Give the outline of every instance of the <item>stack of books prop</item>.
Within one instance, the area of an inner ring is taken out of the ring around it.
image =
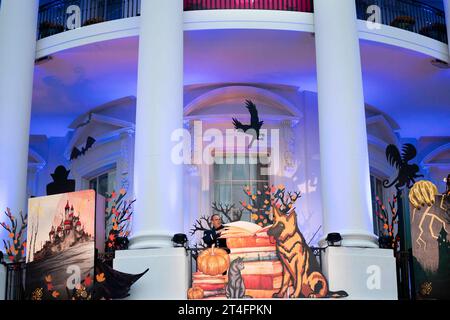
[[[238,258],[242,258],[244,263],[244,268],[241,272],[245,287],[245,295],[254,298],[271,298],[274,293],[278,292],[282,284],[282,265],[278,258],[276,248],[276,244],[274,239],[268,236],[267,232],[271,225],[263,227],[253,223],[241,221],[226,224],[221,238],[226,238],[228,248],[230,249],[229,260],[233,261]]]
[[[213,246],[212,248],[202,251],[197,258],[197,267],[198,271],[193,274],[193,282],[192,287],[188,291],[188,299],[226,299],[225,290],[227,279],[226,273],[230,262],[228,253],[222,249],[216,248]]]

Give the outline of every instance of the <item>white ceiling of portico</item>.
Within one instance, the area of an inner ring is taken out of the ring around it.
[[[54,55],[52,60],[36,67],[33,103],[32,134],[64,135],[71,122],[77,117],[100,105],[119,98],[136,95],[138,43],[137,38],[127,38],[71,49]],[[185,85],[216,83],[272,83],[296,86],[305,90],[316,91],[315,54],[314,37],[307,33],[250,30],[191,31],[185,35]],[[363,66],[365,97],[367,103],[385,112],[399,124],[402,137],[436,136],[450,136],[450,128],[446,119],[450,119],[450,69],[439,69],[431,65],[429,57],[410,51],[365,41],[361,45]]]

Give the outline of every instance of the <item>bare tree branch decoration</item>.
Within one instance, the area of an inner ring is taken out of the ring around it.
[[[198,232],[203,232],[212,229],[212,226],[210,217],[205,216],[201,216],[198,220],[197,218],[193,226],[190,230],[190,235],[193,236]]]
[[[235,206],[233,203],[232,205],[226,204],[225,205],[221,203],[213,202],[211,207],[212,207],[213,210],[223,215],[227,220],[228,221],[224,221],[227,223],[235,221],[230,213],[235,207]]]
[[[0,224],[8,233],[8,240],[3,240],[4,246],[9,259],[12,262],[20,262],[25,256],[26,241],[22,239],[22,238],[27,227],[27,221],[28,217],[26,214],[25,217],[21,211],[20,216],[21,222],[19,230],[18,222],[11,212],[10,208],[6,208],[5,215],[10,219],[10,224],[3,222]]]
[[[273,197],[273,202],[280,210],[283,214],[287,214],[293,210],[296,210],[293,206],[297,199],[301,197],[301,192],[288,192],[286,197],[286,191],[284,186],[279,186]]]

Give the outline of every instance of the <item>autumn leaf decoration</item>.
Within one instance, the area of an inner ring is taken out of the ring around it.
[[[115,251],[118,247],[118,238],[128,238],[130,232],[131,220],[133,213],[133,205],[136,200],[130,201],[126,201],[125,198],[127,193],[125,189],[121,189],[119,193],[113,192],[107,196],[106,201],[107,201],[106,218],[107,225],[109,229],[108,236],[106,243],[106,251]]]
[[[19,227],[19,223],[12,213],[10,209],[6,208],[5,214],[9,220],[9,223],[2,222],[0,224],[8,233],[7,240],[3,239],[3,242],[6,253],[10,262],[15,263],[23,261],[25,259],[26,251],[26,241],[22,238],[24,238],[24,234],[27,227],[27,215],[24,216],[20,211],[20,229]]]
[[[105,281],[106,280],[105,275],[104,273],[99,273],[101,274],[97,274],[96,277],[97,282],[101,283]]]
[[[254,193],[251,192],[250,186],[246,185],[243,189],[244,194],[248,197],[248,201],[240,201],[241,206],[250,213],[251,219],[254,223],[262,227],[266,226],[273,223],[273,216],[271,210],[271,200],[272,192],[276,188],[273,186],[264,185],[262,190],[258,190]]]
[[[57,299],[60,295],[60,292],[54,289],[53,280],[52,276],[51,275],[47,275],[46,277],[45,275],[45,281],[47,290],[53,298]]]
[[[388,198],[388,203],[390,214],[389,214],[387,209],[378,196],[376,198],[376,211],[375,213],[377,217],[382,224],[382,228],[380,231],[380,235],[388,240],[388,244],[389,248],[397,249],[400,239],[398,235],[396,235],[395,226],[398,222],[397,198],[394,196],[392,201]]]

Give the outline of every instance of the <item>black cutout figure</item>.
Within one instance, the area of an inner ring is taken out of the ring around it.
[[[402,190],[405,186],[409,189],[415,184],[415,178],[423,177],[423,175],[418,175],[419,169],[418,165],[409,163],[417,154],[416,148],[411,144],[407,144],[403,145],[401,155],[399,150],[396,146],[391,144],[386,149],[386,158],[389,164],[398,170],[397,176],[390,184],[388,180],[383,180],[383,188],[389,188],[395,184],[396,192],[395,199],[397,202],[397,207],[398,225],[397,236],[399,239],[398,248],[399,252],[394,251],[394,254],[397,260],[397,269],[398,275],[397,280],[398,294],[400,299],[411,299],[409,288],[409,269],[400,263],[400,253],[405,251],[407,249],[405,240],[406,236],[404,219]]]
[[[407,144],[403,145],[401,156],[399,150],[396,146],[391,144],[386,149],[386,158],[390,165],[398,169],[398,174],[395,180],[390,183],[389,184],[389,180],[384,180],[382,185],[386,188],[392,187],[395,184],[396,189],[399,190],[405,186],[409,189],[413,186],[415,182],[415,178],[423,177],[423,175],[416,175],[419,171],[418,165],[414,164],[407,163],[416,156],[417,152],[415,147],[411,144]]]
[[[47,195],[54,195],[64,193],[75,192],[75,180],[67,180],[70,170],[68,170],[62,165],[56,168],[54,173],[51,175],[54,181],[48,184],[46,190],[47,188]]]
[[[99,279],[95,282],[94,297],[95,300],[106,299],[106,300],[115,299],[123,299],[129,296],[129,292],[131,288],[131,286],[149,271],[148,267],[143,273],[137,274],[131,274],[120,272],[114,269],[105,262],[97,258],[96,261],[95,272],[97,276],[102,275],[103,277],[103,281],[99,281]]]
[[[256,106],[252,101],[248,100],[246,100],[246,106],[251,116],[250,123],[250,125],[245,125],[243,124],[235,118],[233,118],[233,124],[236,130],[242,129],[245,133],[246,132],[251,129],[253,129],[256,133],[256,139],[259,140],[260,138],[260,130],[264,122],[265,121],[259,121],[259,119],[258,112]],[[250,145],[255,140],[254,136]]]
[[[85,154],[88,150],[92,148],[93,144],[97,141],[95,139],[89,136],[86,141],[85,147],[84,148],[83,146],[81,151],[76,147],[73,148],[71,153],[70,160],[72,160],[76,159],[82,155],[86,155]]]

